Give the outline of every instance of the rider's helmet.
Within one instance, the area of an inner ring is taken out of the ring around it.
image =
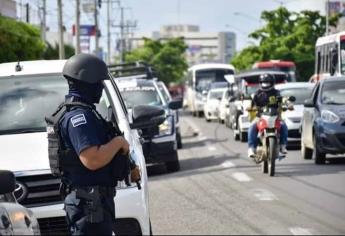
[[[259,81],[261,89],[265,91],[268,90],[272,89],[274,86],[275,82],[275,78],[272,74],[266,73],[261,75],[260,76]]]

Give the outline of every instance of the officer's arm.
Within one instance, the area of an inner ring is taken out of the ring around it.
[[[114,138],[107,143],[103,145],[99,146],[92,146],[87,148],[80,153],[79,157],[83,165],[87,168],[91,170],[96,170],[101,168],[110,163],[117,153],[122,150],[122,152],[128,152],[128,143],[123,137],[119,136]]]

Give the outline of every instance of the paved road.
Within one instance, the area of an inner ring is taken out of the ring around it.
[[[345,234],[345,158],[333,159],[325,165],[315,165],[312,160],[301,160],[298,150],[289,152],[287,158],[277,163],[275,178],[261,173],[261,168],[246,157],[246,144],[233,140],[231,131],[223,125],[214,122],[206,123],[204,119],[183,115],[182,120],[182,131],[184,147],[179,152],[181,170],[175,173],[167,174],[162,166],[153,166],[149,168],[149,174],[150,208],[153,233],[157,235],[166,234],[232,234],[309,235],[321,234],[325,235],[340,234]],[[198,135],[192,135],[198,130]]]

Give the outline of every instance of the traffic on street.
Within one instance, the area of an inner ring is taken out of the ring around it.
[[[250,0],[233,1],[175,0],[72,0],[0,0],[0,235],[279,235],[345,235],[345,0],[259,0],[256,5]]]

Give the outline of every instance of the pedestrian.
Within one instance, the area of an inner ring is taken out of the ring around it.
[[[114,200],[117,181],[114,177],[114,161],[123,158],[128,158],[129,144],[122,136],[112,136],[107,123],[96,110],[95,104],[99,103],[103,89],[102,81],[108,79],[108,71],[105,62],[92,54],[77,54],[68,59],[63,68],[63,75],[69,84],[69,90],[64,102],[51,117],[46,118],[49,144],[49,156],[52,173],[61,177],[61,184],[60,191],[64,199],[64,208],[69,229],[72,235],[112,235],[115,218],[115,211]]]

